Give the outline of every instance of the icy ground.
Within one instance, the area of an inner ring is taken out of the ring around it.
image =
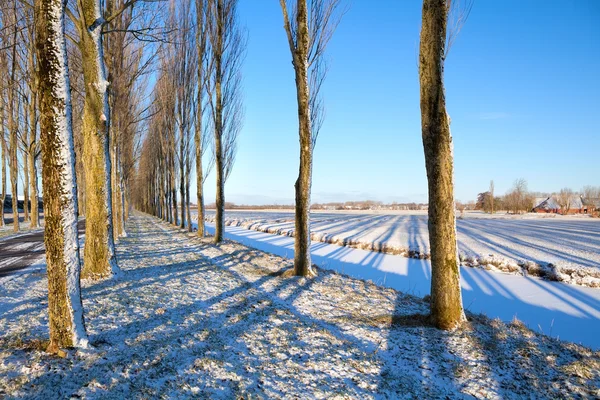
[[[478,218],[465,213],[465,218],[457,220],[459,252],[464,265],[512,273],[539,276],[546,279],[593,287],[600,287],[600,220],[591,218],[552,216],[538,214],[507,218]],[[317,212],[311,214],[311,238],[316,241],[372,250],[414,258],[428,258],[430,249],[427,227],[427,215],[420,211],[414,215],[398,214],[376,214],[368,212],[336,213]],[[294,217],[292,212],[226,211],[226,224],[264,232],[290,236],[294,234]],[[208,212],[207,219],[210,223],[214,220],[214,212]]]
[[[322,269],[316,279],[283,278],[280,271],[290,267],[290,261],[230,241],[216,247],[207,240],[199,240],[146,216],[133,215],[128,226],[129,237],[121,240],[118,251],[124,273],[122,278],[95,283],[85,282],[82,293],[88,330],[94,348],[87,351],[70,351],[66,359],[56,358],[42,353],[47,335],[47,283],[43,271],[17,275],[0,282],[0,397],[13,398],[341,398],[498,398],[571,398],[600,396],[600,353],[532,332],[519,322],[508,324],[469,314],[470,323],[452,334],[423,325],[422,320],[409,315],[427,312],[428,304],[416,297]]]

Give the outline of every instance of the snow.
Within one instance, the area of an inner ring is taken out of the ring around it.
[[[584,344],[596,349],[600,348],[600,290],[561,283],[546,281],[532,277],[525,277],[465,267],[461,267],[461,279],[463,303],[466,310],[509,322],[516,317],[532,329],[562,339]],[[428,260],[409,258],[322,243],[313,241],[311,247],[312,261],[322,268],[333,270],[356,278],[369,280],[377,284],[422,297],[430,293],[431,266]],[[293,259],[294,249],[294,238],[256,232],[237,227],[226,227],[226,238],[287,258]],[[207,224],[208,231],[212,232],[213,228],[212,224]]]
[[[22,273],[3,285],[0,300],[0,396],[15,398],[340,398],[516,398],[598,397],[600,393],[600,354],[580,346],[558,341],[531,331],[518,322],[508,324],[469,314],[470,322],[465,328],[449,333],[425,325],[409,315],[427,312],[428,304],[417,297],[322,269],[316,279],[282,278],[280,271],[291,266],[291,261],[228,241],[217,246],[139,214],[132,216],[128,226],[129,238],[123,238],[117,248],[123,273],[120,278],[97,282],[84,282],[83,298],[89,335],[93,348],[82,351],[70,350],[66,359],[53,357],[41,352],[47,333],[46,279],[43,272]],[[238,229],[249,236],[259,233]],[[420,261],[397,257],[407,262]],[[341,251],[354,250],[332,246]],[[290,239],[270,236],[273,240]]]
[[[481,214],[475,214],[476,219],[465,213],[465,218],[457,220],[458,245],[460,257],[464,264],[515,273],[542,276],[548,279],[594,287],[600,286],[600,220],[591,218],[571,217],[546,218],[527,215],[521,218],[508,218],[500,216],[493,218],[480,218]],[[356,213],[311,213],[311,228],[313,240],[419,258],[429,258],[429,243],[426,213],[399,214],[354,212]],[[226,216],[226,225],[243,227],[259,231],[289,236],[294,234],[294,218],[292,212],[227,211]],[[214,221],[214,212],[207,212],[207,221]]]

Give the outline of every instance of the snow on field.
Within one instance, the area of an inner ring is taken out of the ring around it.
[[[457,219],[459,251],[463,264],[512,273],[540,276],[550,280],[555,280],[587,286],[600,287],[600,220],[581,217],[558,217],[541,214],[530,214],[516,218],[503,215],[491,218],[479,213],[466,213],[464,219]],[[311,214],[312,240],[418,258],[428,258],[430,252],[427,226],[427,215],[423,212],[386,214],[358,212],[347,213],[341,212],[330,213],[320,212]],[[226,224],[269,233],[292,236],[294,232],[294,217],[292,212],[246,211],[226,211]],[[207,221],[214,221],[214,212],[208,211]]]
[[[519,322],[508,324],[471,314],[469,325],[451,334],[429,327],[413,314],[427,312],[428,304],[416,297],[322,269],[316,279],[283,278],[280,271],[291,266],[290,261],[231,242],[216,246],[139,215],[133,215],[128,226],[130,237],[121,240],[117,248],[124,273],[119,279],[85,284],[82,293],[90,339],[95,348],[88,351],[71,351],[65,360],[42,353],[47,336],[46,281],[43,271],[17,275],[3,283],[0,300],[0,397],[17,398],[261,398],[466,398],[472,396],[483,398],[568,398],[600,396],[600,354],[580,346],[555,340],[531,331]]]
[[[509,322],[517,318],[533,330],[566,340],[584,344],[595,349],[600,349],[600,291],[596,289],[543,280],[533,277],[526,277],[508,274],[501,274],[481,269],[461,267],[461,279],[463,303],[467,310]],[[340,246],[313,241],[311,246],[312,262],[323,268],[339,272],[356,278],[368,280],[377,284],[422,297],[430,293],[431,267],[428,260],[415,259]],[[294,250],[294,238],[252,231],[238,227],[226,227],[226,237],[235,241],[257,249],[288,258],[293,258]],[[210,225],[206,226],[211,233],[214,228]]]

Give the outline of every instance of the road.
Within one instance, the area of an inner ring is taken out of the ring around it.
[[[27,232],[8,237],[4,239],[0,240],[0,277],[4,277],[13,274],[26,268],[34,264],[44,256],[44,234],[43,230],[37,230],[32,232]],[[78,221],[78,231],[80,236],[84,234],[85,230],[85,220]]]

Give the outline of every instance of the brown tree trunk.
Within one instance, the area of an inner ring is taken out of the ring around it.
[[[2,153],[0,159],[1,178],[0,186],[1,190],[0,195],[0,226],[5,226],[4,215],[4,209],[6,194],[6,173],[7,167],[6,163],[7,157],[7,149],[3,128],[0,132],[0,149]],[[5,109],[0,109],[0,116],[2,124],[0,126],[4,126]]]
[[[181,209],[181,220],[179,226],[183,229],[185,228],[186,214],[185,178],[184,163],[184,136],[185,134],[183,129],[181,130],[180,145],[180,163],[179,167],[180,173],[180,187]]]
[[[37,110],[36,106],[38,101],[37,94],[38,83],[36,78],[35,80],[32,86],[32,100],[30,104],[30,119],[31,135],[28,144],[28,150],[29,156],[27,160],[29,164],[28,170],[30,175],[29,180],[30,190],[29,190],[31,209],[31,228],[37,228],[39,224],[38,195],[37,180],[37,169],[36,165],[37,149],[37,141],[36,137],[37,133],[37,129],[36,114]],[[30,64],[33,71],[36,70],[35,62],[32,54]],[[38,74],[34,72],[34,77]]]
[[[215,70],[215,153],[216,179],[216,210],[215,233],[215,244],[223,241],[225,227],[224,220],[224,207],[225,203],[224,190],[225,179],[223,147],[222,139],[223,135],[223,110],[222,87],[223,66],[222,63],[223,47],[224,23],[222,16],[224,12],[223,0],[217,0],[217,16],[216,20],[217,28],[217,49],[213,52],[214,56]]]
[[[172,219],[171,223],[176,226],[178,225],[178,208],[176,183],[175,164],[174,155],[175,157],[175,153],[173,150],[171,160],[171,191],[172,213]],[[174,148],[174,143],[173,146]]]
[[[10,175],[12,199],[13,221],[13,228],[14,232],[19,232],[18,193],[18,161],[17,154],[18,150],[17,137],[17,129],[16,114],[19,110],[15,106],[15,100],[16,84],[15,80],[17,55],[16,54],[18,26],[15,22],[14,29],[12,52],[11,83],[8,102],[9,107],[8,111],[9,139],[9,155]],[[14,6],[14,12],[15,20],[17,17],[17,10],[15,1]]]
[[[30,187],[31,209],[31,228],[37,228],[39,225],[39,210],[37,176],[36,157],[35,158],[36,145],[31,146],[32,155],[30,155],[29,160],[30,165],[29,167],[31,176],[30,181]]]
[[[202,122],[203,112],[203,104],[204,70],[204,66],[203,62],[206,49],[204,32],[205,32],[204,14],[205,12],[203,0],[196,0],[196,7],[197,47],[198,70],[197,77],[198,82],[196,126],[194,142],[195,141],[196,180],[197,192],[197,233],[199,237],[205,237],[205,225],[204,221],[205,215],[203,189],[203,165],[202,167],[203,143],[202,138],[204,134]]]
[[[188,223],[187,230],[192,233],[191,213],[190,206],[190,194],[189,173],[188,171],[186,182],[186,186],[185,190],[186,194],[186,201],[187,219]]]
[[[25,222],[29,221],[30,216],[29,211],[29,163],[29,159],[30,155],[27,147],[22,153],[23,161],[23,195],[24,199],[23,202],[24,220]],[[23,138],[24,143],[29,143],[29,130],[26,129],[24,133]]]
[[[309,102],[310,98],[308,80],[308,52],[309,48],[308,13],[306,0],[298,0],[297,5],[297,13],[296,17],[297,35],[296,48],[293,57],[297,94],[300,150],[300,158],[299,175],[295,184],[295,245],[294,274],[300,276],[310,276],[314,274],[311,263],[310,248],[310,197],[312,178],[312,164],[313,154],[310,111]]]
[[[197,195],[197,233],[199,237],[205,237],[205,221],[204,223],[205,213],[203,191],[203,179],[202,156],[202,152],[201,148],[199,149],[201,145],[200,133],[201,129],[199,126],[196,131],[195,143],[196,145],[196,173]]]
[[[454,200],[452,140],[450,131],[449,120],[446,110],[443,80],[443,68],[445,49],[447,14],[446,0],[424,0],[423,8],[419,63],[420,95],[420,102],[422,125],[422,135],[428,181],[429,201],[428,213],[429,219],[428,223],[431,253],[432,276],[430,309],[432,321],[439,329],[454,329],[464,320],[460,284],[460,274],[456,238],[456,226]]]
[[[85,87],[85,95],[83,125],[84,149],[83,153],[86,185],[86,235],[84,253],[84,266],[82,272],[82,278],[99,279],[119,272],[114,247],[112,212],[111,163],[109,152],[108,121],[109,115],[106,73],[105,72],[101,32],[102,28],[99,0],[82,0],[78,3],[80,7],[80,45]]]
[[[77,195],[75,169],[75,159],[71,121],[71,106],[66,59],[66,47],[64,39],[64,3],[60,0],[35,0],[35,18],[39,67],[39,95],[43,174],[44,207],[45,215],[45,241],[48,282],[48,297],[50,340],[48,351],[55,352],[62,348],[75,346],[80,347],[87,347],[87,335],[85,329],[80,291],[80,256],[77,233]]]

